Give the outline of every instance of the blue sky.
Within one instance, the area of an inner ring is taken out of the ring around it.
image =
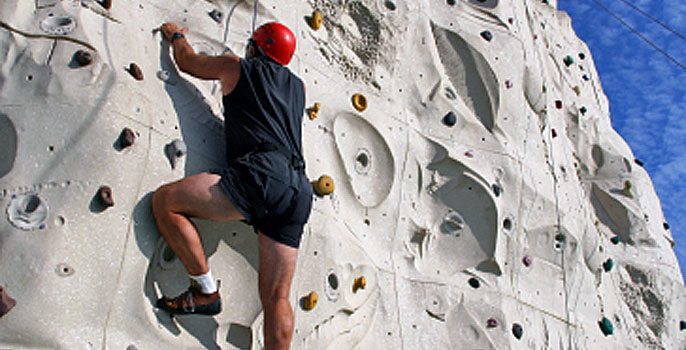
[[[589,46],[605,92],[609,99],[613,126],[629,144],[636,157],[644,162],[661,200],[662,207],[676,242],[675,250],[681,267],[682,275],[686,275],[686,183],[686,92],[686,72],[647,44],[604,11],[593,0],[558,0],[558,8],[570,14],[575,32]],[[686,66],[686,41],[645,17],[621,0],[598,0],[658,46]],[[682,35],[686,35],[686,0],[625,0],[664,23]]]

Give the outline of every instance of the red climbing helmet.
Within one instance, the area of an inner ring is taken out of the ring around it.
[[[263,53],[278,63],[285,66],[289,63],[296,48],[296,39],[294,33],[286,26],[277,22],[270,22],[262,25],[254,31],[251,38],[257,47],[261,49]]]

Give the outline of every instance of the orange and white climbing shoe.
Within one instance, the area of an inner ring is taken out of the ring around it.
[[[163,297],[157,300],[157,307],[166,311],[171,315],[207,315],[211,316],[220,313],[222,309],[221,303],[221,299],[218,288],[216,292],[209,294],[204,294],[196,283],[191,283],[189,289],[178,296],[173,298]]]

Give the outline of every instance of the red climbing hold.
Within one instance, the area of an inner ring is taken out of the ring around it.
[[[551,129],[552,137],[555,138],[558,136],[558,135],[555,129]]]
[[[16,304],[16,300],[11,297],[5,290],[1,285],[0,288],[0,317],[2,317],[10,311]]]
[[[531,256],[527,255],[525,255],[522,259],[522,263],[527,267],[531,266],[533,262],[533,258]]]
[[[487,320],[487,327],[490,328],[494,328],[498,326],[498,321],[495,319],[493,318],[491,318]]]
[[[563,105],[562,101],[560,100],[556,100],[555,103],[555,107],[558,109],[562,109]]]
[[[110,207],[114,206],[114,201],[113,197],[112,190],[109,186],[101,186],[98,191],[98,198],[101,204],[106,207]]]
[[[135,133],[130,129],[128,128],[124,128],[121,133],[119,137],[119,144],[122,149],[125,148],[132,146],[134,144],[136,137]]]
[[[132,62],[131,64],[130,62],[129,68],[128,70],[132,77],[133,77],[137,80],[140,81],[144,79],[143,73],[141,69],[137,64]]]

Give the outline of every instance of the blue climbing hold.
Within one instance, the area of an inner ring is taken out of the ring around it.
[[[442,120],[445,125],[451,127],[455,125],[457,121],[456,115],[451,111],[444,116]]]
[[[491,41],[493,38],[493,36],[491,32],[487,30],[482,32],[481,33],[482,38],[486,40],[487,41]]]
[[[600,328],[602,332],[605,336],[612,335],[613,333],[613,325],[611,321],[605,317],[604,316],[602,320],[598,322]]]
[[[612,269],[614,265],[614,262],[612,258],[608,258],[603,264],[603,268],[605,272],[610,272]]]
[[[666,222],[663,223],[663,227],[665,230],[669,230],[670,229],[670,225]]]

